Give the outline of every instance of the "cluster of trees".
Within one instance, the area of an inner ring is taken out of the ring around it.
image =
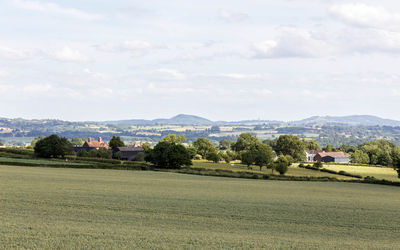
[[[35,143],[34,149],[35,153],[38,157],[51,158],[51,157],[55,158],[60,157],[64,158],[66,154],[67,156],[69,153],[70,155],[73,150],[73,146],[71,142],[66,138],[62,137],[60,137],[57,135],[52,135],[41,139],[36,142]]]
[[[192,165],[192,159],[206,159],[214,162],[218,162],[223,160],[228,163],[233,160],[239,160],[248,166],[255,165],[259,166],[260,170],[264,167],[271,168],[273,172],[276,169],[279,173],[284,174],[289,166],[293,163],[294,159],[300,159],[304,158],[296,147],[301,143],[297,137],[293,137],[288,138],[284,137],[278,139],[275,145],[281,151],[275,151],[271,146],[261,142],[254,136],[249,133],[243,133],[238,138],[236,142],[225,140],[221,141],[218,148],[208,138],[198,138],[190,146],[184,147],[183,142],[187,140],[184,136],[171,134],[165,137],[152,149],[147,150],[146,160],[154,164],[159,167],[170,168],[178,168],[184,165]],[[288,150],[283,150],[285,144],[295,147]],[[277,152],[279,156],[275,161],[276,153]],[[297,138],[297,141],[291,141],[295,138]],[[302,153],[304,156],[304,149]]]
[[[393,143],[385,140],[376,140],[378,141],[373,141],[362,144],[357,147],[352,155],[352,162],[359,163],[375,165],[392,166],[396,167],[400,167],[400,147],[396,147]]]

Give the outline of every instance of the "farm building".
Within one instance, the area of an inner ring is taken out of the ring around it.
[[[314,157],[314,161],[326,162],[327,163],[331,162],[340,163],[348,163],[351,161],[350,156],[342,152],[323,152],[316,154],[316,156]]]
[[[103,141],[101,137],[98,138],[98,141],[91,140],[93,139],[89,137],[87,141],[85,141],[84,145],[83,143],[83,147],[94,148],[98,149],[97,150],[101,148],[106,150],[109,149],[109,146]]]
[[[144,152],[144,150],[142,147],[133,145],[133,146],[122,147],[118,147],[114,149],[113,150],[113,154],[114,158],[118,158],[120,160],[128,160],[128,161],[132,160],[140,153]],[[120,152],[119,156],[117,157],[118,152]]]
[[[107,151],[109,148],[109,146],[103,141],[101,137],[99,137],[97,141],[91,140],[93,139],[89,137],[87,141],[86,140],[82,147],[74,147],[74,152],[76,153],[81,150],[84,150],[88,152],[92,150],[106,149]]]
[[[314,161],[314,157],[319,153],[323,153],[325,151],[311,150],[306,150],[306,157],[307,161],[311,161],[310,162]]]

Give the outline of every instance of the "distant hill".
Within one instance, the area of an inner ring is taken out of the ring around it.
[[[289,122],[292,124],[304,125],[317,124],[321,125],[328,124],[338,124],[353,125],[376,126],[376,125],[383,126],[400,126],[400,121],[393,120],[389,119],[384,119],[376,116],[366,115],[353,115],[349,116],[315,116],[305,119],[299,121]]]
[[[163,119],[163,118],[151,120],[136,120],[138,119],[130,120],[110,121],[106,121],[100,123],[107,124],[121,124],[142,125],[152,125],[156,124],[175,125],[212,125],[215,123],[214,122],[204,118],[198,116],[182,114],[178,115],[168,119]]]

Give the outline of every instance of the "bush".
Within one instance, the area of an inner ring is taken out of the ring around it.
[[[217,152],[213,151],[214,152],[210,152],[206,155],[206,159],[210,161],[214,161],[212,162],[217,163],[220,161],[220,156]]]
[[[144,162],[145,160],[145,154],[144,152],[140,152],[139,154],[134,157],[133,161]]]
[[[301,162],[298,166],[298,167],[303,168],[306,166],[302,163]]]
[[[279,175],[284,175],[288,170],[289,162],[285,156],[281,155],[275,162],[274,164],[275,170],[279,172],[281,174]]]
[[[319,161],[318,161],[314,163],[313,166],[315,168],[319,169],[323,167],[323,163]]]

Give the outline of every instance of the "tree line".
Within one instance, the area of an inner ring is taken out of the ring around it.
[[[213,144],[208,138],[198,138],[190,145],[183,145],[186,140],[185,136],[172,134],[166,136],[156,145],[152,148],[148,145],[144,144],[145,154],[144,159],[159,167],[170,168],[178,168],[185,165],[191,165],[193,159],[203,159],[215,162],[225,161],[227,164],[235,160],[239,160],[250,168],[253,165],[258,166],[261,170],[266,167],[284,174],[289,166],[295,162],[302,162],[306,160],[305,150],[323,150],[327,152],[336,151],[342,151],[351,155],[351,159],[353,163],[377,165],[394,167],[400,173],[400,148],[389,141],[384,140],[380,140],[364,143],[358,146],[343,145],[337,148],[328,145],[323,148],[314,140],[306,140],[293,135],[282,135],[273,140],[266,140],[262,142],[255,136],[249,133],[243,133],[237,137],[237,141],[225,140],[221,140],[218,146]],[[54,135],[46,137],[42,137],[33,142],[35,152],[38,157],[64,157],[72,152],[74,143],[81,143],[82,141],[75,137],[72,142],[65,138]],[[110,158],[113,156],[111,150],[94,150],[89,152],[78,152],[78,156],[85,157]],[[124,142],[117,136],[113,136],[109,143],[111,148],[125,146]]]

